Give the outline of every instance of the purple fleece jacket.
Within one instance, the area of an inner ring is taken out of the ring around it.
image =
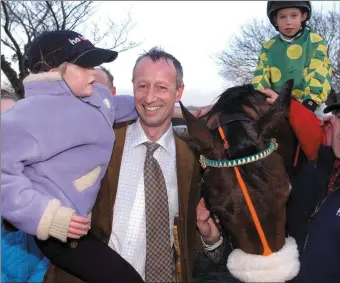
[[[114,122],[121,122],[137,118],[133,97],[120,95],[114,96],[103,85],[95,84],[93,94],[85,98],[75,97],[58,73],[44,73],[35,75],[31,75],[24,81],[25,91],[25,99],[20,101],[12,108],[1,115],[1,182],[2,216],[9,221],[19,229],[29,234],[36,235],[40,239],[47,239],[50,235],[66,242],[69,224],[74,213],[84,217],[90,214],[97,196],[101,180],[106,172],[114,144],[115,138],[112,127]]]

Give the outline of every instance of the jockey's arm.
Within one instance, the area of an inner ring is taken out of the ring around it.
[[[303,73],[304,73],[304,79],[305,83],[303,87],[303,99],[302,104],[314,112],[318,106],[326,101],[329,94],[331,90],[331,84],[332,66],[327,54],[328,53],[327,44],[322,40],[314,52],[309,64]]]
[[[258,60],[258,64],[255,70],[254,75],[254,76],[251,83],[253,84],[254,88],[260,90],[268,88],[270,88],[271,84],[270,83],[271,77],[270,79],[270,74],[269,69],[270,71],[270,66],[268,60],[267,50],[266,48],[262,48],[260,56]]]

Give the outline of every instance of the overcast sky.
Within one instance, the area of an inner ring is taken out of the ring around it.
[[[255,18],[267,20],[266,11],[266,1],[135,1],[115,1],[103,3],[100,9],[100,17],[109,16],[118,20],[123,19],[129,11],[136,25],[131,35],[131,40],[143,40],[143,44],[135,49],[121,53],[115,62],[105,65],[114,74],[118,93],[132,93],[132,85],[131,81],[132,69],[137,58],[144,50],[148,50],[154,46],[159,46],[176,57],[182,63],[184,74],[185,91],[182,100],[187,105],[195,105],[200,106],[209,104],[222,92],[224,88],[230,86],[218,75],[219,69],[214,58],[216,53],[224,49],[227,45],[228,41],[233,35],[238,33],[241,25],[249,23]],[[322,9],[326,11],[334,7],[334,1],[312,1],[313,9]],[[340,5],[336,2],[336,9],[340,11]]]
[[[130,40],[144,41],[139,47],[119,54],[117,60],[105,65],[114,75],[118,94],[132,94],[132,69],[137,58],[142,52],[155,46],[159,46],[176,57],[182,63],[184,74],[185,91],[182,100],[185,105],[194,105],[199,106],[210,104],[228,85],[218,74],[219,68],[214,60],[215,55],[226,47],[230,38],[239,32],[241,25],[251,23],[254,18],[262,19],[267,21],[266,12],[266,1],[108,1],[102,3],[93,19],[104,25],[107,17],[120,21],[126,18],[128,11],[136,25],[130,35]],[[333,1],[312,1],[313,9],[326,11],[334,8],[340,12],[340,4]]]

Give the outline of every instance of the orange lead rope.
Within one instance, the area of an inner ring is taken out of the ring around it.
[[[237,166],[232,167],[234,168],[236,175],[238,181],[247,204],[252,218],[259,236],[263,246],[264,251],[263,252],[263,256],[267,256],[273,253],[272,252],[267,242],[264,232],[260,223],[254,207],[249,195],[245,184]]]
[[[249,209],[252,219],[254,223],[264,249],[263,254],[263,256],[267,256],[271,254],[272,254],[272,252],[269,246],[267,241],[263,230],[259,220],[255,209],[251,200],[245,183],[244,182],[242,177],[237,166],[233,166],[239,184],[247,205]],[[219,133],[224,143],[224,146],[226,149],[230,147],[225,137],[224,132],[220,124],[219,119],[217,119]]]

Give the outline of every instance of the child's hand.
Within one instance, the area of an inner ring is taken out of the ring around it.
[[[265,94],[265,95],[269,97],[266,100],[267,103],[269,104],[273,104],[276,100],[278,96],[278,94],[274,91],[271,89],[261,89],[260,91]]]
[[[71,219],[70,226],[69,224],[68,238],[78,239],[83,236],[87,234],[89,229],[91,228],[90,225],[90,218],[85,218],[80,216],[74,215],[73,215]]]

